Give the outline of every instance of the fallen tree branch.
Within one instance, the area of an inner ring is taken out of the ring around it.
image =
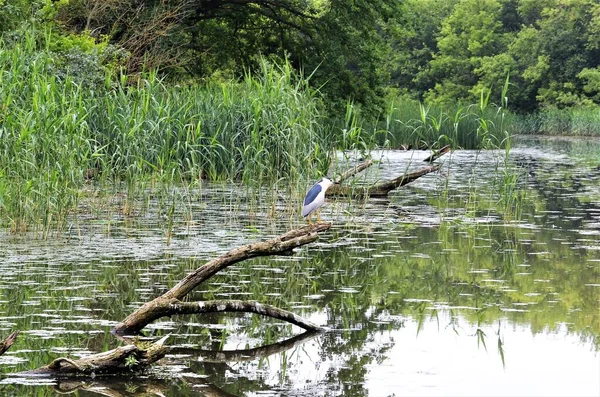
[[[12,332],[1,344],[0,342],[0,356],[4,354],[12,345],[15,341],[20,331],[16,331]]]
[[[394,179],[388,181],[384,181],[370,186],[360,186],[334,185],[329,188],[325,194],[329,197],[351,197],[355,198],[372,197],[385,197],[391,191],[407,184],[427,174],[438,170],[442,166],[438,164],[436,165],[428,166],[412,172],[404,174]]]
[[[271,305],[264,304],[254,301],[230,300],[219,300],[192,302],[184,302],[174,299],[170,299],[158,303],[155,307],[153,313],[157,316],[154,320],[160,317],[188,314],[199,314],[225,312],[245,312],[259,314],[288,322],[298,326],[308,331],[320,330],[320,327],[313,323],[298,316],[293,313],[276,307]]]
[[[362,171],[367,168],[373,165],[373,161],[369,159],[346,171],[335,179],[334,181],[337,185],[338,184]]]
[[[424,158],[424,162],[428,162],[430,163],[434,161],[438,158],[449,152],[451,149],[450,145],[447,145],[436,151],[425,159]]]
[[[320,223],[312,225],[308,225],[285,233],[272,239],[247,245],[233,249],[215,259],[211,260],[188,275],[176,285],[164,294],[145,304],[114,327],[113,332],[119,335],[128,335],[137,334],[147,325],[158,318],[169,315],[169,305],[181,305],[180,300],[200,284],[221,270],[231,265],[250,258],[273,255],[289,255],[293,254],[293,249],[313,242],[318,239],[318,233],[327,230],[331,227],[331,223]],[[302,320],[303,328],[308,329],[319,330],[319,328],[304,320]],[[285,321],[290,321],[291,317]]]
[[[70,358],[62,357],[54,360],[46,366],[29,371],[21,372],[14,375],[16,376],[49,376],[54,377],[84,375],[84,376],[111,375],[127,373],[134,371],[141,371],[165,356],[167,349],[164,343],[168,337],[168,335],[145,348],[132,344],[119,347],[115,349],[74,360]]]
[[[61,367],[61,363],[65,362],[70,365],[78,371],[80,372],[84,372],[84,369],[77,363],[73,360],[69,358],[65,357],[61,357],[52,361],[47,367],[52,370],[59,370]]]

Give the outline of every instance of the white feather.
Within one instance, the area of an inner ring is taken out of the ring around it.
[[[327,178],[324,178],[310,188],[307,194],[316,186],[319,185],[321,186],[321,190],[318,194],[315,199],[308,203],[303,206],[302,212],[302,216],[305,217],[322,206],[325,201],[325,194],[328,188],[333,185],[333,181]]]

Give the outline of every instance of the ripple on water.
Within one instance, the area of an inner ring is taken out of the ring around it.
[[[403,394],[407,391],[447,391],[445,382],[455,381],[459,392],[478,394],[490,388],[464,376],[464,372],[453,372],[458,357],[474,371],[481,368],[509,394],[518,394],[523,384],[545,385],[560,378],[524,370],[527,380],[512,370],[524,361],[532,369],[552,362],[541,348],[535,355],[523,352],[554,334],[561,357],[581,346],[583,353],[560,370],[569,385],[590,385],[590,377],[573,380],[589,367],[599,335],[588,325],[597,322],[597,259],[600,207],[591,197],[600,197],[598,170],[587,167],[574,172],[576,162],[560,147],[553,149],[515,148],[510,156],[528,193],[517,202],[522,218],[510,218],[494,205],[499,202],[499,183],[492,178],[504,165],[503,151],[457,151],[445,160],[442,172],[422,178],[380,200],[361,205],[345,200],[329,201],[322,214],[335,226],[307,249],[300,249],[296,256],[253,261],[228,268],[194,293],[194,298],[230,297],[263,301],[296,310],[318,324],[336,329],[285,353],[241,363],[205,367],[214,385],[226,388],[233,381],[240,394],[339,395],[341,384],[371,395]],[[234,185],[217,188],[200,189],[192,194],[188,209],[196,221],[176,224],[171,245],[167,247],[158,202],[149,201],[150,213],[137,223],[119,216],[112,224],[79,220],[81,234],[49,241],[0,237],[1,330],[20,328],[26,337],[18,344],[37,347],[29,350],[12,350],[0,358],[0,365],[24,367],[48,355],[82,355],[102,348],[111,337],[106,331],[127,314],[178,281],[181,276],[230,248],[279,234],[291,225],[281,219],[264,220],[268,211],[249,207]],[[278,343],[290,328],[258,316],[211,316],[207,319],[197,316],[153,323],[146,331],[155,335],[172,333],[177,347],[201,348],[260,346],[266,337]],[[386,158],[379,169],[367,172],[366,181],[382,179],[421,167],[428,152],[381,152],[374,155]],[[198,359],[197,355],[170,355],[158,371],[169,379],[178,374],[193,378]],[[502,363],[495,348],[499,341],[504,344]],[[175,387],[163,394],[175,396],[181,384],[174,380]],[[281,212],[288,203],[284,196],[276,209]],[[484,349],[475,335],[486,338]],[[516,329],[522,341],[515,343]],[[460,341],[461,349],[452,350]]]

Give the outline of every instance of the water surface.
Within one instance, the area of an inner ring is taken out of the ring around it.
[[[99,379],[71,382],[3,376],[0,381],[0,392],[5,395],[54,395],[57,391],[78,390],[79,395],[99,395],[110,389],[113,395],[150,395],[265,396],[517,395],[596,396],[600,394],[600,140],[525,138],[516,141],[506,162],[503,151],[457,151],[444,157],[442,171],[425,176],[384,198],[361,201],[342,199],[327,204],[321,215],[335,226],[316,243],[299,250],[296,256],[254,259],[227,268],[193,293],[192,299],[253,299],[291,310],[331,330],[323,335],[303,337],[299,328],[253,315],[221,315],[174,317],[156,322],[147,328],[149,337],[169,334],[173,351],[142,379]],[[22,332],[14,346],[0,360],[0,372],[8,374],[41,366],[60,356],[78,357],[119,346],[110,328],[146,301],[165,291],[191,270],[234,247],[274,236],[303,223],[299,216],[288,215],[296,203],[282,195],[274,208],[246,198],[235,186],[207,186],[187,193],[186,207],[177,213],[170,245],[166,244],[164,215],[153,200],[142,215],[133,219],[114,211],[109,220],[97,214],[80,214],[66,233],[46,240],[0,234],[0,337],[18,328]],[[389,178],[422,166],[427,152],[374,152],[379,163],[356,183]],[[339,168],[356,160],[357,156],[340,157]]]

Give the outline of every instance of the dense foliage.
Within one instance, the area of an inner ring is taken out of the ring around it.
[[[551,106],[560,108],[600,104],[600,2],[596,0],[341,0],[225,0],[63,0],[56,2],[48,0],[1,0],[0,5],[0,31],[11,31],[24,20],[35,20],[60,26],[64,37],[91,37],[98,43],[111,44],[124,51],[111,58],[132,73],[155,67],[174,81],[200,81],[207,78],[239,77],[260,67],[262,56],[288,60],[295,69],[311,74],[311,84],[327,96],[332,109],[343,110],[348,98],[377,114],[384,108],[386,95],[401,95],[438,104],[478,100],[482,90],[490,90],[498,94],[508,75],[511,82],[509,107],[522,111],[530,111]],[[70,51],[68,44],[61,51]]]
[[[438,103],[477,99],[482,89],[499,90],[508,75],[513,85],[510,94],[512,108],[522,110],[533,110],[545,106],[565,107],[600,103],[600,3],[596,0],[407,0],[403,2],[392,0],[331,1],[323,0],[238,0],[122,1],[70,0],[60,10],[56,19],[71,32],[89,31],[95,37],[107,36],[112,43],[118,44],[130,51],[129,70],[140,70],[143,60],[181,78],[220,75],[241,75],[246,68],[256,68],[260,54],[288,58],[295,67],[315,72],[312,82],[337,103],[343,103],[349,97],[371,109],[378,109],[386,90],[393,94],[395,88],[412,97]]]
[[[509,93],[513,110],[532,110],[548,106],[565,107],[600,103],[600,87],[598,83],[600,71],[600,2],[593,0],[465,0],[459,1],[409,0],[406,6],[410,11],[411,22],[406,29],[408,33],[396,48],[400,56],[400,67],[394,81],[410,95],[438,102],[446,102],[477,97],[482,89],[501,87],[506,77],[510,76],[512,86]],[[417,71],[412,65],[420,65]]]

